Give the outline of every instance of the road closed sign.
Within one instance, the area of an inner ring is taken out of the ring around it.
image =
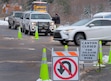
[[[78,57],[76,56],[54,56],[53,59],[53,79],[54,81],[63,80],[63,81],[66,80],[74,80],[72,81],[76,80],[74,81],[79,81],[79,77],[78,74],[79,76],[79,71],[78,66],[79,68],[78,63]],[[62,52],[63,54],[66,52]]]
[[[93,39],[93,41],[89,40],[82,40],[80,46],[80,54],[79,59],[82,61],[97,61],[98,51],[99,45],[98,41],[94,41]]]

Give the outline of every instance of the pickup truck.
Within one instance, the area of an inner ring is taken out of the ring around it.
[[[20,26],[21,17],[23,14],[23,12],[21,11],[13,11],[12,14],[7,18],[9,18],[8,21],[9,25],[9,29],[14,28],[12,29],[17,29],[18,26]]]

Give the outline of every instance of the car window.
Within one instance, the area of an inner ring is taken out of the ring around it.
[[[94,26],[111,26],[111,21],[109,20],[97,20],[92,22],[89,24],[94,24]]]
[[[31,17],[31,19],[51,19],[51,17],[47,14],[32,14]]]
[[[111,21],[109,20],[102,20],[101,22],[102,26],[111,26]]]
[[[22,15],[22,13],[15,13],[15,15],[13,16],[20,18]]]
[[[81,26],[86,24],[93,19],[85,19],[81,20],[71,25],[74,26]]]
[[[97,20],[92,22],[89,24],[94,24],[94,26],[101,26],[102,25],[101,20]]]
[[[104,17],[106,18],[111,18],[111,15],[107,15],[107,16]]]

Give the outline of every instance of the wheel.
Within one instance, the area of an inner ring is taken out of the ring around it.
[[[11,25],[9,25],[8,28],[11,29]]]
[[[11,29],[11,25],[8,20],[9,27],[8,25],[8,28]]]
[[[24,29],[24,34],[28,34],[28,30],[27,30],[25,25],[24,24],[23,31]]]
[[[28,34],[31,35],[33,35],[33,33],[29,30]]]
[[[25,30],[25,26],[23,25],[22,25],[22,29],[21,27],[23,34]]]
[[[21,32],[23,32],[23,28],[21,28]]]
[[[30,27],[29,26],[29,30],[28,34],[31,35],[33,34],[31,31]]]
[[[13,21],[12,28],[13,29],[15,29],[15,23]]]
[[[74,38],[74,41],[75,45],[79,46],[80,44],[80,40],[85,40],[85,36],[81,33],[77,33]]]
[[[24,33],[27,34],[28,34],[28,32],[24,27]]]
[[[63,45],[68,45],[69,41],[61,40],[60,39],[60,43]]]
[[[16,31],[18,27],[20,27],[15,25],[14,28]]]

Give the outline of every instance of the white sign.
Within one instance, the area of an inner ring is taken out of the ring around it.
[[[69,52],[71,51],[53,51],[52,54],[53,58],[52,59],[52,67],[53,65],[52,72],[53,72],[52,75],[53,73],[52,77],[53,81],[57,81],[60,80],[62,81],[69,80],[67,81],[71,80],[75,81],[79,81],[79,68],[78,70],[79,66],[78,55],[77,56],[76,52],[71,52],[73,51]]]
[[[53,80],[64,80],[62,81],[67,80],[73,80],[74,81],[74,80],[78,81],[79,77],[78,76],[79,73],[78,72],[79,68],[78,70],[78,57],[54,57],[53,60]]]
[[[97,41],[86,40],[82,40],[80,46],[80,58],[78,58],[82,61],[97,61],[98,51],[99,46],[99,42]]]

